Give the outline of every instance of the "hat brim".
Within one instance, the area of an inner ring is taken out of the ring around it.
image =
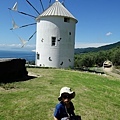
[[[70,92],[68,93],[69,92],[65,92],[61,94],[61,96],[58,97],[58,100],[61,101],[62,100],[62,96],[61,98],[62,94],[66,93],[70,94],[71,95],[71,99],[73,99],[75,96],[75,92]]]

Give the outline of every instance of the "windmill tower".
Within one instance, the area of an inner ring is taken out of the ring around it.
[[[57,0],[52,4],[52,5],[36,18],[37,22],[37,26],[36,45],[36,65],[39,66],[44,67],[48,67],[63,68],[74,67],[74,53],[75,35],[75,28],[77,21],[75,17]]]

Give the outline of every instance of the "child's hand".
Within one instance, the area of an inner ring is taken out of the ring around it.
[[[65,117],[60,120],[70,120],[70,118],[69,117]]]

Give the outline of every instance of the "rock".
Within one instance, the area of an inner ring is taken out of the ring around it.
[[[0,60],[0,84],[2,82],[6,83],[7,82],[12,82],[17,80],[15,79],[19,79],[27,76],[28,74],[28,73],[25,66],[26,62],[26,60],[24,59],[10,58],[4,58],[6,59],[3,58],[1,59]]]

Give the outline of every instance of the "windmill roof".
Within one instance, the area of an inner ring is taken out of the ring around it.
[[[38,21],[41,17],[48,16],[59,16],[72,18],[76,20],[76,22],[77,22],[76,18],[63,6],[60,2],[56,0],[54,3],[41,14],[37,17]]]

